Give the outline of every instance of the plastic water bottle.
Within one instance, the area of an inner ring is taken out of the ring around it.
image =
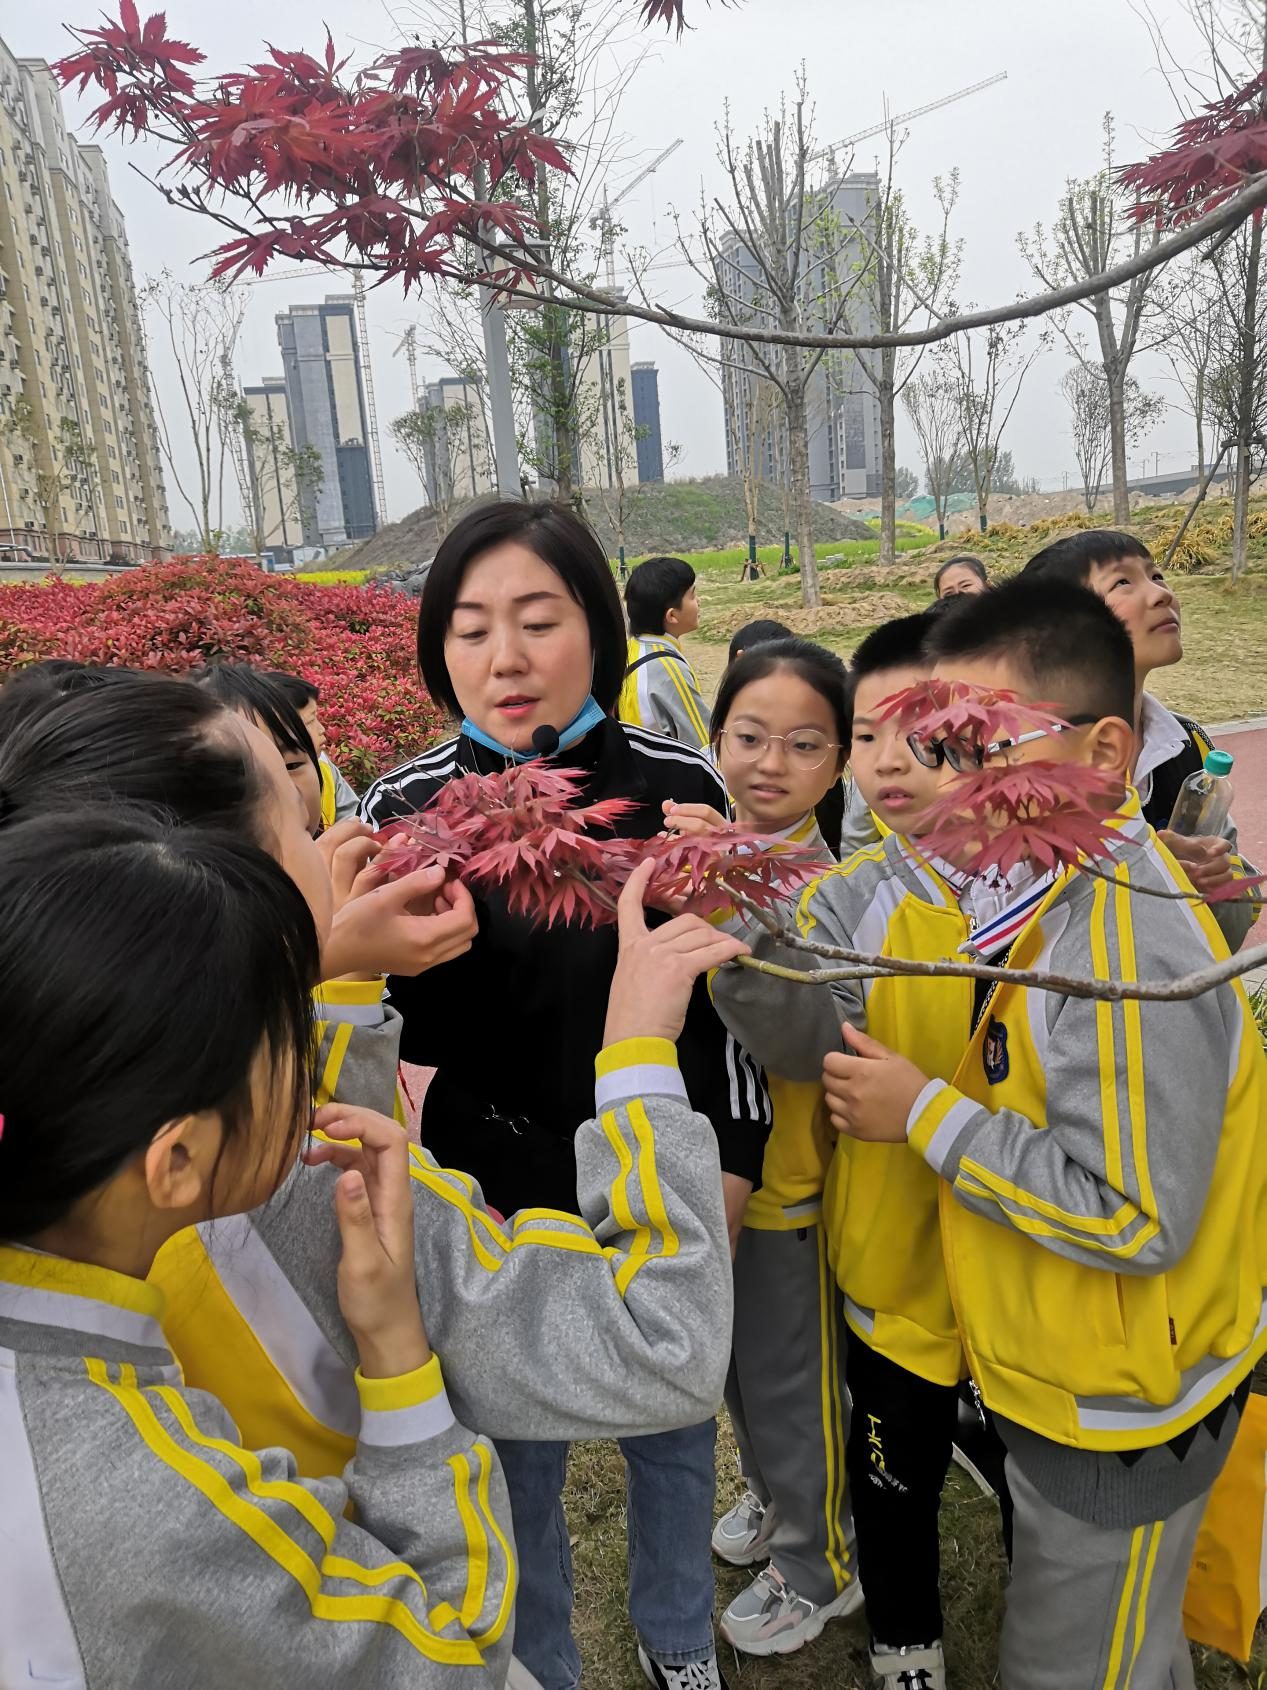
[[[1229,778],[1234,759],[1229,753],[1216,750],[1208,753],[1202,769],[1187,777],[1180,790],[1168,828],[1178,834],[1190,837],[1209,837],[1222,835],[1231,807],[1234,792]]]

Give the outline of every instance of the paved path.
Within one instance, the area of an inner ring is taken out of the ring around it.
[[[1246,858],[1261,870],[1267,870],[1267,717],[1213,727],[1209,731],[1219,747],[1231,753],[1235,759],[1232,777],[1234,792],[1233,812],[1238,826],[1240,846]]]

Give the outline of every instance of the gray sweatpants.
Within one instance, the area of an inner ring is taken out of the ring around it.
[[[846,1338],[840,1295],[828,1263],[823,1225],[818,1220],[797,1231],[780,1232],[743,1228],[734,1263],[735,1305],[732,1360],[725,1392],[745,1480],[772,1512],[771,1562],[797,1593],[820,1605],[833,1599],[853,1576],[852,1528],[845,1499],[845,1454],[848,1426],[844,1357]]]
[[[1010,1455],[1005,1470],[1015,1511],[1013,1561],[1000,1647],[1002,1690],[1194,1690],[1194,1674],[1180,1612],[1190,1564],[1207,1494],[1185,1505],[1167,1519],[1131,1528],[1100,1527],[1063,1512],[1040,1496]]]

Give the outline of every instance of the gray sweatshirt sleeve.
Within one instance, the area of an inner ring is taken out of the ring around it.
[[[716,1412],[729,1358],[732,1282],[716,1135],[707,1119],[690,1109],[671,1043],[640,1039],[601,1053],[595,1114],[575,1135],[582,1216],[528,1209],[504,1222],[487,1210],[476,1182],[459,1171],[440,1169],[427,1151],[411,1146],[418,1288],[427,1330],[461,1420],[494,1437],[568,1439],[646,1434],[701,1422]],[[303,1347],[326,1350],[321,1384],[309,1383],[309,1406],[326,1424],[336,1425],[354,1350],[337,1305],[334,1271],[340,1250],[330,1168],[300,1168],[274,1200],[249,1216],[250,1243],[267,1250],[297,1306],[287,1315],[287,1331],[315,1327]],[[236,1264],[249,1260],[244,1245],[232,1250],[226,1228],[221,1273],[237,1283]]]
[[[729,1359],[732,1279],[716,1137],[707,1119],[689,1108],[671,1043],[636,1039],[599,1055],[595,1115],[575,1135],[581,1217],[540,1210],[523,1211],[502,1225],[486,1214],[478,1188],[466,1175],[439,1170],[422,1151],[415,1160],[419,1287],[426,1324],[460,1413],[494,1437],[568,1439],[638,1435],[698,1423],[717,1412]]]
[[[1184,1003],[1104,1003],[1043,993],[1035,1017],[1046,1082],[1046,1131],[1013,1109],[988,1110],[941,1081],[931,1081],[911,1108],[907,1139],[952,1186],[959,1203],[1003,1226],[1018,1229],[1041,1246],[1085,1265],[1126,1274],[1163,1273],[1187,1252],[1205,1202],[1221,1132],[1231,1061],[1240,1036],[1241,1000],[1230,986]],[[1111,977],[1122,978],[1123,960],[1134,949],[1133,979],[1169,978],[1198,965],[1203,954],[1184,906],[1140,896],[1120,915],[1111,895],[1094,910],[1084,894],[1052,952],[1051,970],[1066,975],[1094,975],[1093,932]]]
[[[495,1451],[455,1421],[436,1360],[402,1379],[360,1381],[362,1431],[344,1479],[300,1480],[290,1454],[281,1450],[245,1451],[222,1404],[204,1393],[168,1387],[124,1397],[101,1456],[111,1463],[106,1493],[96,1497],[100,1520],[135,1519],[139,1504],[153,1511],[149,1527],[134,1534],[152,1565],[144,1579],[134,1551],[115,1562],[117,1587],[137,1578],[137,1607],[130,1615],[116,1586],[114,1636],[88,1645],[122,1650],[133,1670],[99,1679],[101,1683],[179,1682],[184,1690],[223,1690],[224,1685],[302,1685],[305,1690],[345,1690],[352,1684],[382,1690],[497,1690],[505,1681],[511,1650],[515,1573],[509,1504]],[[161,1616],[165,1655],[143,1667]],[[115,1480],[126,1489],[113,1510],[107,1489]],[[350,1500],[356,1523],[344,1516]]]
[[[338,767],[331,763],[334,780],[335,811],[336,821],[356,815],[360,800],[357,794],[342,774]]]
[[[323,984],[313,996],[318,1022],[315,1105],[336,1101],[404,1120],[397,1106],[397,1083],[402,1017],[383,1001],[384,980],[369,981],[336,981]]]
[[[842,1049],[841,1025],[846,1019],[859,1028],[865,1027],[865,1002],[861,982],[849,980],[814,985],[789,981],[738,964],[720,968],[712,978],[711,991],[719,1015],[738,1041],[768,1070],[792,1081],[819,1081],[826,1054]],[[830,945],[852,948],[862,884],[835,868],[808,887],[796,908],[795,925],[801,933]],[[756,923],[743,917],[726,925],[748,943],[755,958],[807,972],[840,966],[775,939]]]

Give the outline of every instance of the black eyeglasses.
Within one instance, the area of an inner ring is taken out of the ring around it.
[[[990,759],[1006,751],[1073,728],[1092,724],[1101,718],[1094,715],[1073,715],[1060,722],[1022,734],[1013,739],[1003,739],[985,744],[953,735],[925,739],[911,733],[907,742],[912,753],[923,766],[934,770],[945,764],[957,773],[982,770]]]

